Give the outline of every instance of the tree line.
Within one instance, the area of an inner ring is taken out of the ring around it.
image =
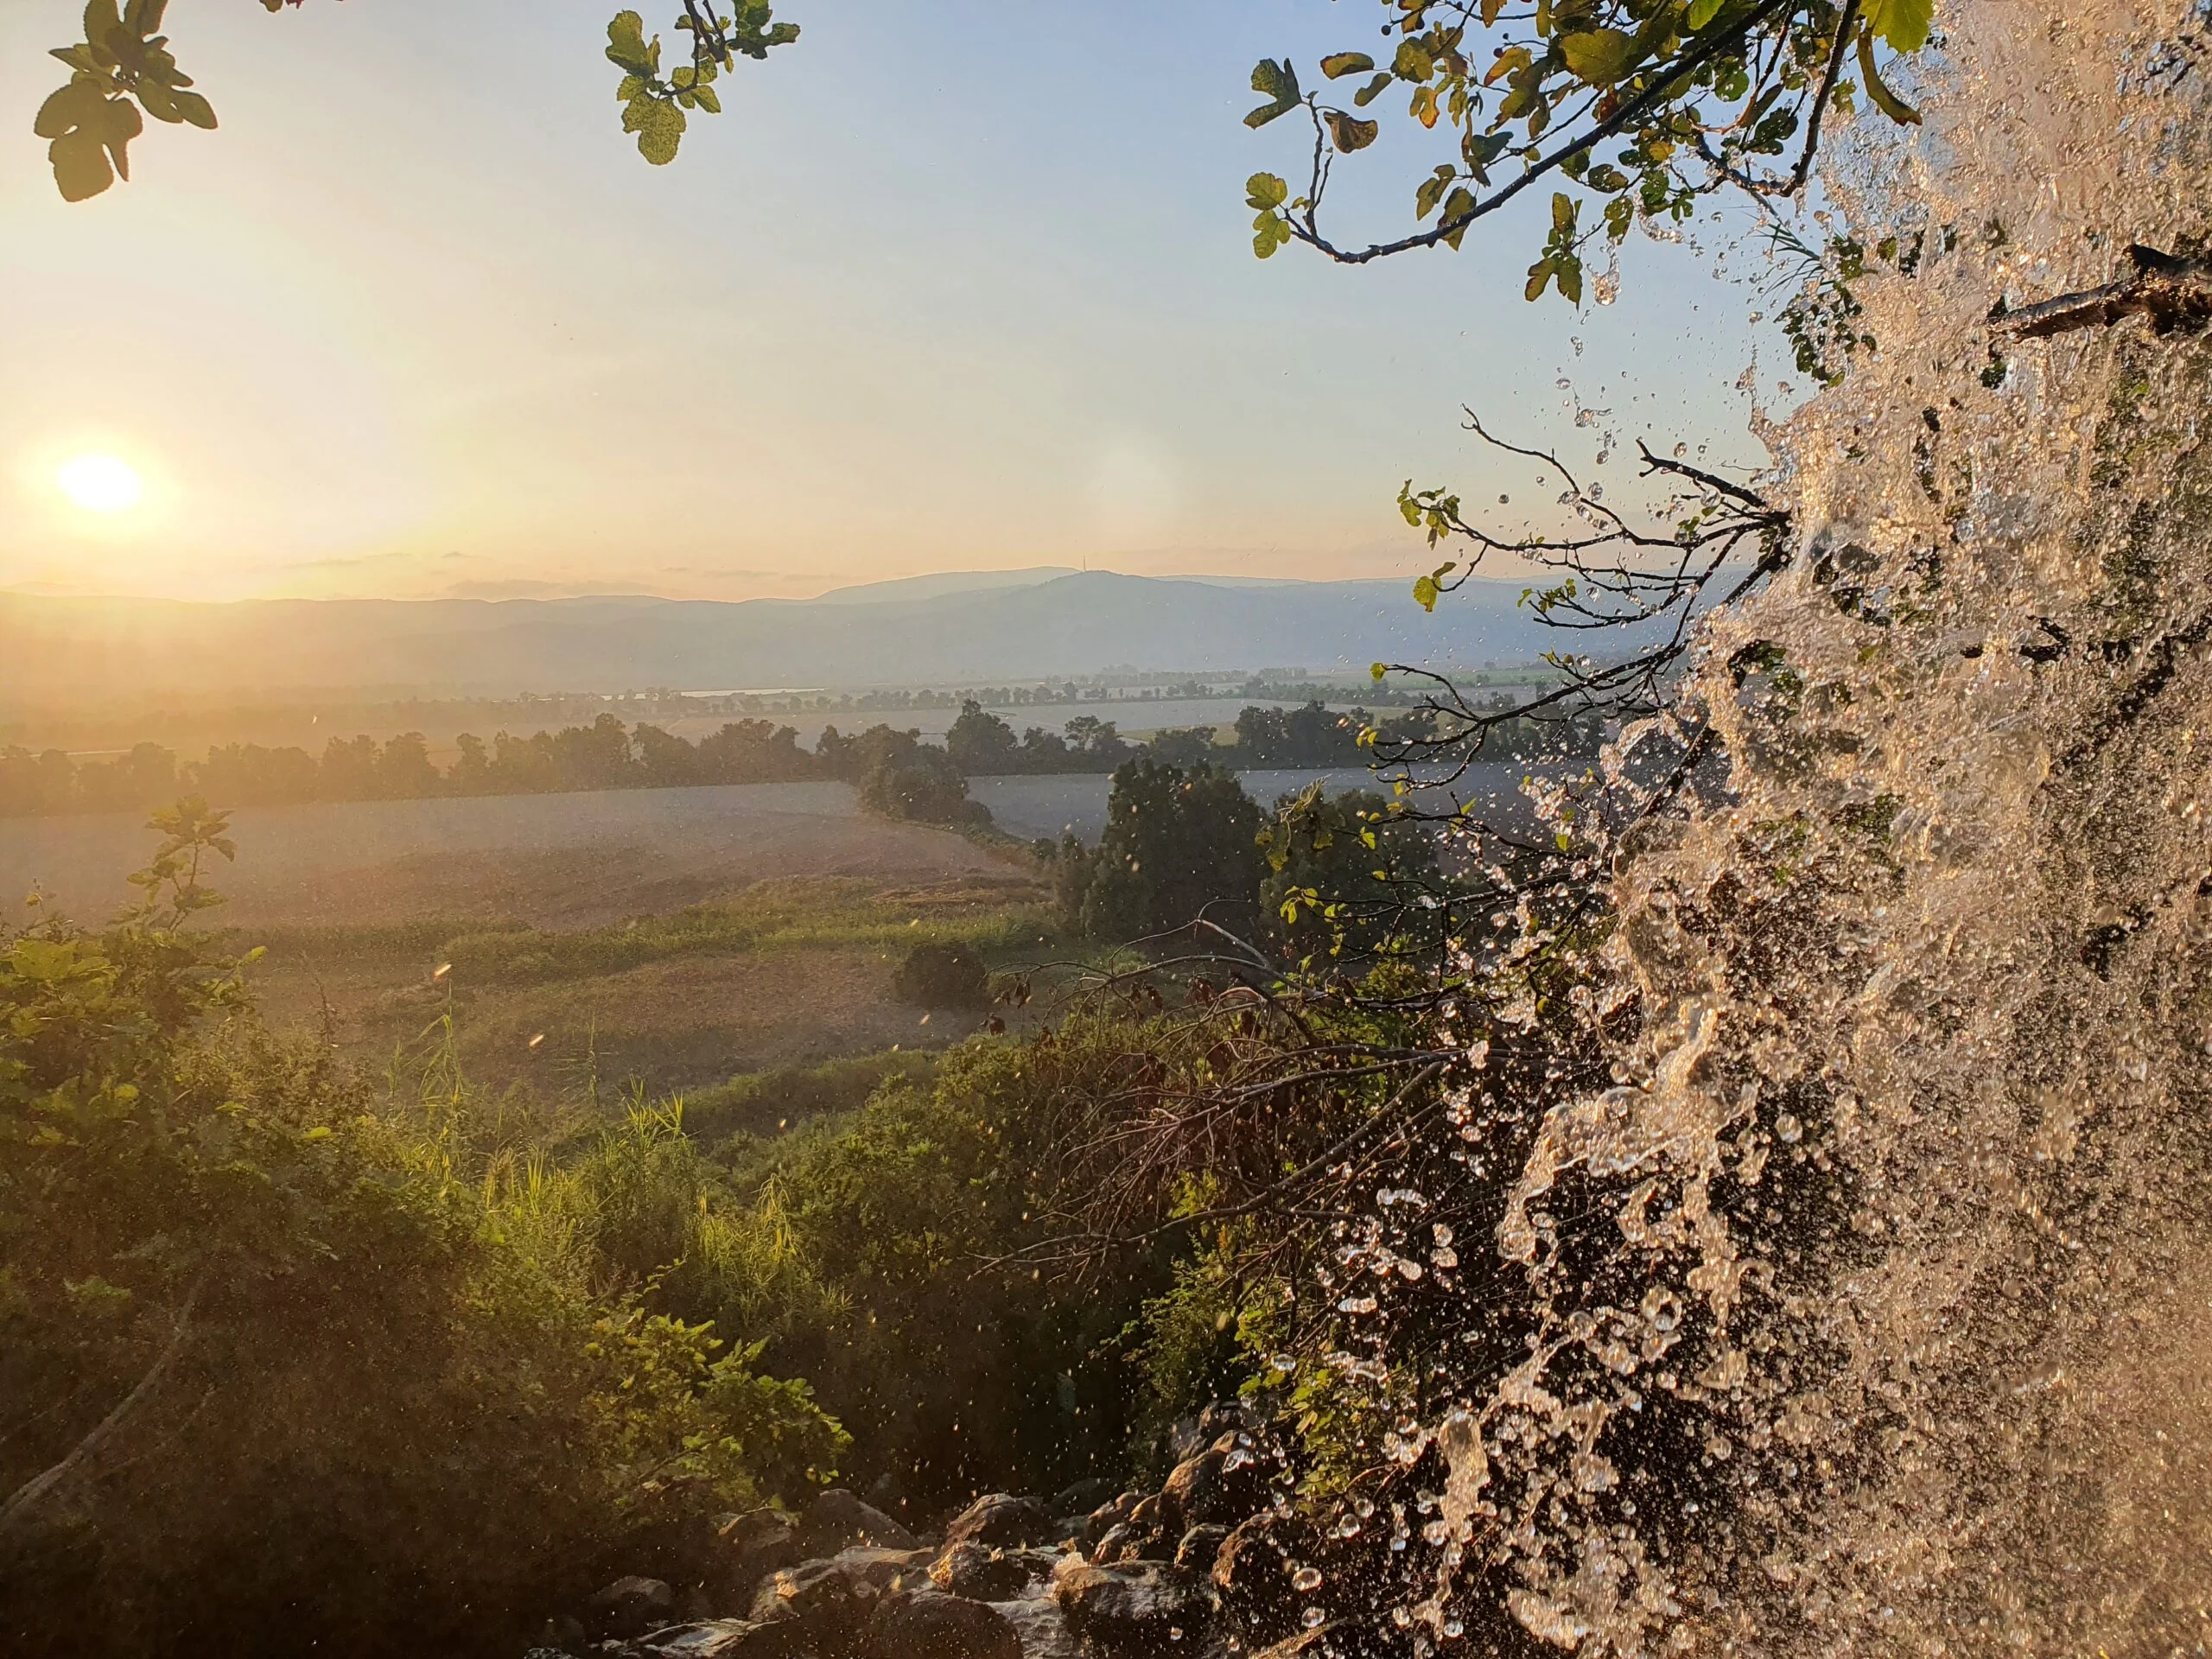
[[[107,759],[77,758],[59,748],[0,747],[0,817],[131,810],[194,793],[224,807],[666,787],[830,779],[861,785],[871,805],[931,822],[963,822],[963,779],[974,776],[1110,772],[1135,760],[1229,770],[1366,766],[1373,741],[1401,744],[1433,735],[1436,715],[1419,709],[1377,721],[1364,709],[1333,710],[1313,700],[1296,709],[1244,708],[1225,743],[1211,727],[1166,730],[1141,743],[1122,737],[1114,721],[1079,715],[1057,732],[1033,726],[1021,733],[970,698],[940,747],[883,723],[848,735],[830,726],[809,751],[794,728],[757,718],[733,721],[695,742],[646,721],[627,726],[615,715],[531,736],[460,734],[454,760],[439,766],[423,733],[331,739],[319,757],[301,747],[241,743],[214,746],[197,762],[151,741]],[[1487,752],[1503,759],[1596,753],[1602,723],[1580,716],[1556,721],[1515,721],[1494,730]]]

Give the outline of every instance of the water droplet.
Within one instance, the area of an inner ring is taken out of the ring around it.
[[[1802,1123],[1794,1115],[1784,1113],[1778,1116],[1775,1122],[1774,1129],[1777,1137],[1785,1143],[1794,1144],[1800,1140],[1802,1131]]]
[[[1293,1577],[1293,1587],[1300,1592],[1309,1592],[1318,1588],[1323,1583],[1323,1574],[1317,1567],[1306,1566],[1300,1568]]]

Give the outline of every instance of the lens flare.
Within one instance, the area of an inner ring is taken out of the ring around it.
[[[137,505],[143,496],[143,484],[138,474],[130,464],[116,455],[95,453],[79,455],[67,461],[58,471],[54,480],[61,492],[73,504],[92,513],[112,514],[124,512]]]

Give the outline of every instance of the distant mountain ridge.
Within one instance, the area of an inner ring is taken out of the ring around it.
[[[992,586],[947,588],[942,578],[847,590],[811,601],[707,601],[652,598],[250,601],[219,603],[0,594],[0,702],[37,705],[79,696],[283,689],[493,695],[655,688],[691,690],[1015,681],[1106,671],[1356,667],[1380,659],[1442,666],[1526,660],[1555,641],[1519,604],[1520,582],[1478,581],[1424,614],[1401,581],[1223,585],[1201,580],[1040,571],[986,575]]]

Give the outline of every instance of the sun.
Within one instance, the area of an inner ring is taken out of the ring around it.
[[[74,456],[61,466],[54,477],[57,486],[72,503],[86,511],[104,514],[120,514],[137,505],[143,496],[143,483],[139,474],[128,462],[111,454],[89,453]]]

